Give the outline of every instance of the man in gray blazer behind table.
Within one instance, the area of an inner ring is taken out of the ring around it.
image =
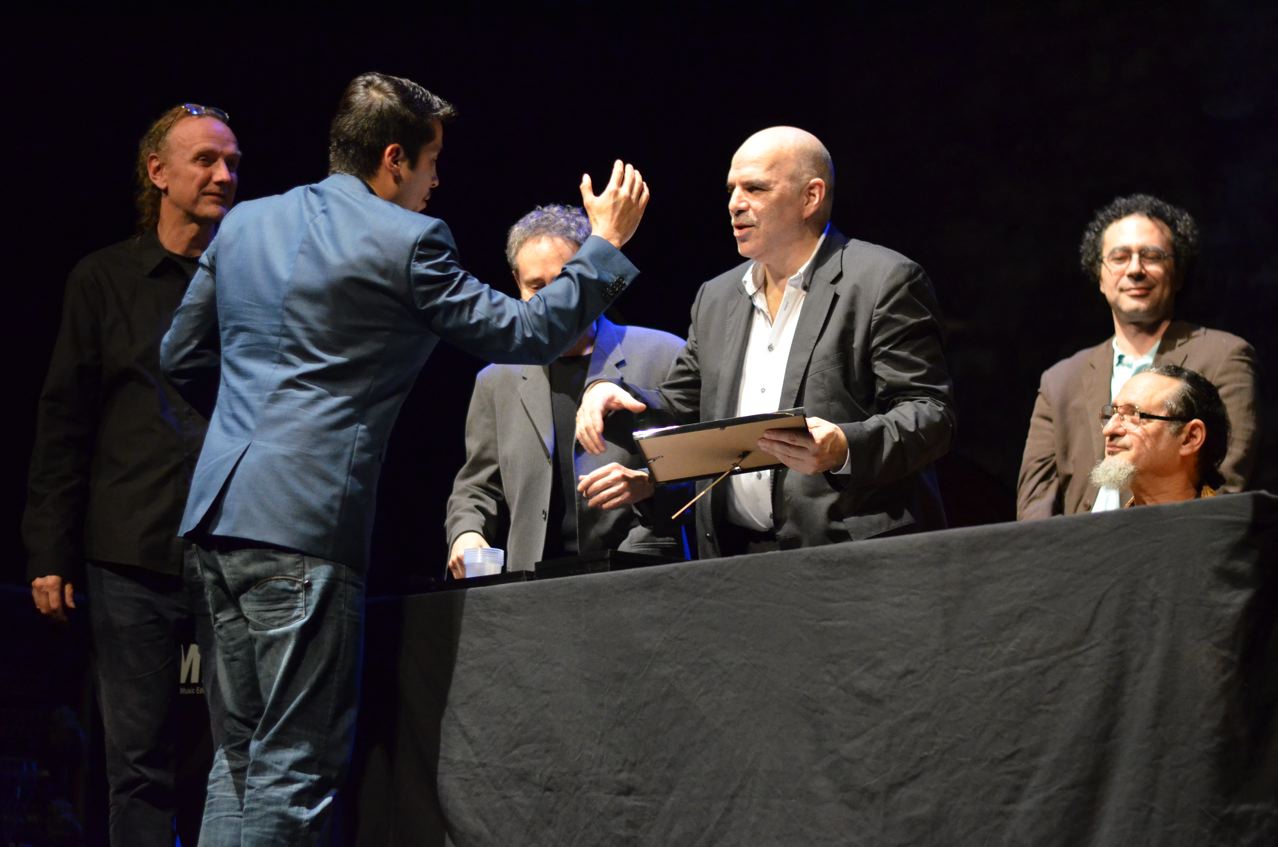
[[[594,195],[588,175],[581,186],[593,233],[553,283],[527,304],[495,292],[459,267],[451,234],[442,221],[420,214],[438,181],[435,167],[452,107],[410,80],[370,73],[354,79],[344,93],[330,131],[330,177],[323,182],[237,206],[208,250],[162,346],[162,365],[179,391],[213,413],[180,530],[195,542],[215,625],[217,663],[228,712],[225,743],[214,753],[201,844],[302,845],[320,839],[352,745],[358,690],[366,567],[376,487],[387,437],[407,392],[440,337],[486,359],[515,362],[550,362],[573,342],[638,272],[619,251],[638,225],[649,195],[639,172],[618,162],[602,195]]]
[[[814,135],[793,127],[774,127],[754,134],[736,151],[728,175],[729,213],[739,253],[750,260],[701,286],[694,303],[687,344],[668,379],[653,389],[599,381],[587,389],[578,417],[578,436],[586,450],[598,451],[605,414],[617,409],[664,411],[679,422],[710,420],[803,406],[808,416],[807,432],[771,430],[756,446],[781,460],[783,469],[734,475],[697,502],[697,536],[700,557],[816,545],[943,527],[944,516],[931,464],[949,450],[955,422],[932,285],[919,265],[885,248],[847,238],[830,225],[834,177],[830,154]],[[643,494],[617,495],[625,486],[606,466],[582,481],[581,490],[593,502],[603,495],[618,503]]]
[[[634,417],[626,413],[610,429],[606,451],[597,457],[575,449],[574,419],[583,387],[593,378],[613,378],[645,384],[664,380],[684,342],[679,337],[653,329],[618,325],[601,316],[563,356],[549,365],[490,365],[478,374],[466,421],[466,462],[457,474],[447,508],[446,530],[450,543],[448,569],[454,577],[464,576],[463,553],[468,548],[494,545],[504,548],[507,570],[528,570],[540,560],[610,550],[684,559],[684,547],[679,526],[669,517],[690,495],[689,486],[663,486],[656,500],[617,510],[589,509],[576,492],[578,477],[612,461],[629,471],[642,473],[643,461],[629,433],[635,428]],[[552,280],[589,234],[590,225],[582,210],[560,205],[538,207],[518,220],[508,233],[506,254],[520,297],[528,301]]]

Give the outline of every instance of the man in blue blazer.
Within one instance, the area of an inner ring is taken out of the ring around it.
[[[596,196],[587,175],[580,186],[593,233],[552,284],[527,303],[497,293],[462,270],[445,223],[420,214],[437,184],[436,165],[452,106],[409,80],[373,73],[357,77],[345,90],[330,132],[330,177],[320,183],[244,204],[231,213],[207,252],[161,348],[164,371],[184,397],[213,412],[180,530],[195,541],[214,622],[228,717],[225,743],[214,753],[201,844],[308,844],[320,839],[351,749],[358,696],[365,577],[376,487],[389,432],[410,387],[440,337],[480,357],[507,362],[549,362],[570,346],[638,272],[618,250],[636,230],[649,194],[639,172],[618,162],[603,193]]]

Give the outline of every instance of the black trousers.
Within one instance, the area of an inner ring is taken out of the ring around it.
[[[173,846],[175,833],[180,831],[184,845],[196,845],[205,782],[185,787],[178,784],[179,766],[191,746],[204,742],[204,725],[198,721],[194,729],[179,719],[179,712],[193,701],[206,701],[218,718],[212,722],[215,734],[221,734],[221,703],[213,676],[214,648],[207,603],[193,556],[187,555],[187,572],[180,576],[160,574],[138,568],[91,561],[85,565],[97,697],[103,721],[110,843],[118,847]],[[207,777],[208,761],[191,765],[191,773]],[[178,816],[184,797],[190,801]],[[194,638],[198,653],[189,647]]]
[[[774,533],[751,530],[726,522],[715,530],[721,554],[727,556],[772,552],[782,549]]]

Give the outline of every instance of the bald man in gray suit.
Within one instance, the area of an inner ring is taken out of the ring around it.
[[[578,437],[589,451],[600,449],[599,432],[609,412],[648,409],[683,424],[804,406],[808,430],[771,430],[756,446],[785,465],[777,470],[733,475],[695,504],[699,557],[811,546],[941,528],[945,520],[932,464],[949,450],[955,426],[950,379],[944,360],[936,299],[924,269],[895,251],[844,236],[830,223],[835,172],[828,151],[813,134],[793,127],[772,127],[751,135],[735,153],[727,177],[729,216],[738,251],[747,261],[701,285],[694,302],[687,344],[666,382],[651,386],[598,382],[587,391],[578,418]],[[587,496],[594,500],[608,473],[602,469],[582,482]]]

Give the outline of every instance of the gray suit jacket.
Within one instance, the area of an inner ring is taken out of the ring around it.
[[[545,366],[496,365],[485,368],[477,377],[466,422],[466,461],[456,477],[447,510],[446,531],[449,544],[465,531],[479,532],[492,545],[505,548],[508,570],[530,569],[543,555],[555,457],[550,388]],[[677,527],[667,519],[691,495],[670,507],[671,492],[662,491],[658,503],[642,503],[643,509],[589,509],[579,497],[576,504],[579,549],[584,553],[606,550],[650,553],[682,559],[683,550]],[[599,379],[629,380],[656,385],[665,379],[684,342],[676,336],[648,328],[620,326],[600,317],[586,383]],[[632,414],[618,414],[608,421],[606,451],[595,457],[574,444],[576,472],[579,476],[614,461],[632,468],[644,467],[629,433],[635,428]]]
[[[461,269],[451,235],[443,221],[408,211],[379,198],[357,177],[338,173],[319,183],[235,206],[207,251],[163,342],[160,356],[165,375],[197,409],[215,405],[180,528],[281,546],[356,567],[366,564],[383,452],[405,396],[440,338],[489,361],[548,362],[567,349],[638,272],[609,242],[591,236],[554,281],[527,303],[494,291]]]
[[[1100,407],[1110,402],[1113,355],[1112,337],[1098,345],[1081,351],[1057,363],[1043,373],[1032,416],[1018,480],[1017,518],[1028,519],[1090,511],[1099,490],[1089,480],[1090,471],[1104,456],[1103,423],[1100,419]],[[1217,386],[1231,421],[1231,440],[1221,471],[1226,481],[1221,493],[1245,490],[1256,466],[1260,436],[1256,416],[1256,369],[1254,348],[1238,336],[1174,320],[1164,334],[1155,357],[1155,365],[1175,364],[1198,372]]]
[[[773,512],[778,541],[787,548],[860,539],[891,532],[916,531],[944,527],[944,515],[931,464],[948,451],[955,427],[950,380],[943,357],[937,305],[929,278],[919,266],[892,250],[847,238],[831,227],[814,261],[812,277],[795,332],[784,379],[780,408],[804,406],[809,414],[839,425],[847,438],[851,459],[851,474],[804,475],[781,468],[774,477]],[[749,261],[705,283],[696,294],[687,344],[667,381],[657,390],[628,386],[643,402],[683,423],[734,417],[753,307],[741,283]],[[722,485],[696,503],[699,555],[704,558],[721,555],[716,532],[726,521],[726,501]]]

